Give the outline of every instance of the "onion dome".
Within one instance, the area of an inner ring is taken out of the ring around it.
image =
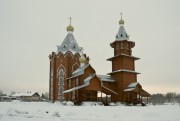
[[[124,24],[124,20],[121,19],[119,22],[120,26],[122,24]]]
[[[70,31],[73,32],[74,31],[74,27],[70,24],[66,29],[68,30],[66,31]]]
[[[79,58],[80,63],[86,63],[86,57],[85,59],[84,55],[80,55],[82,56]]]

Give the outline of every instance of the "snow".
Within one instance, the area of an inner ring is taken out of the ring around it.
[[[111,76],[105,75],[97,75],[97,76],[101,81],[114,82],[116,81],[112,79]]]
[[[73,53],[73,54],[77,53],[81,53],[79,52],[81,51],[77,42],[75,39],[73,34],[72,33],[68,33],[64,40],[60,46],[57,46],[58,51],[57,49],[58,54],[60,52],[62,52],[64,54],[69,51]]]
[[[129,88],[124,90],[125,92],[132,91],[136,88]]]
[[[89,81],[96,75],[94,73],[93,75],[91,74],[85,79],[84,80],[84,84],[79,86],[77,86],[68,90],[63,91],[62,93],[67,93],[80,89],[89,85]]]
[[[121,56],[131,57],[135,59],[136,60],[140,59],[140,58],[133,56],[125,54],[121,54],[117,55],[107,59],[108,60],[110,61],[114,58]]]
[[[129,36],[127,34],[125,29],[123,25],[121,25],[118,32],[116,36],[116,41],[128,40],[129,38]]]
[[[76,70],[72,73],[72,77],[68,78],[69,79],[79,76],[83,74],[84,74],[84,70],[90,65],[88,64],[85,65],[81,67],[81,66]]]
[[[102,87],[116,94],[119,94],[114,91],[102,85],[101,84]]]
[[[84,83],[87,84],[89,84],[90,80],[96,75],[94,74],[90,74],[85,80],[84,78]]]
[[[134,83],[129,84],[128,87],[129,88],[135,88],[139,83],[138,82],[134,82]]]
[[[54,103],[42,102],[24,102],[14,101],[12,102],[0,102],[0,121],[33,121],[180,121],[180,116],[179,114],[180,110],[180,106],[178,105],[165,105],[155,106],[151,105],[145,106],[125,106],[119,103],[114,103],[110,104],[113,106],[101,106],[101,104],[97,102],[91,102],[83,103],[83,106],[66,106],[62,103],[58,102]],[[69,102],[70,105],[73,102]]]
[[[132,73],[141,74],[139,73],[131,70],[121,69],[120,70],[114,71],[110,73],[108,73],[108,75],[111,74],[119,72],[127,72]]]
[[[80,89],[89,85],[90,84],[86,84],[82,85],[72,88],[68,90],[63,91],[62,93],[67,93]]]
[[[31,96],[35,94],[36,93],[38,92],[18,92],[20,93],[16,93],[12,95],[12,97],[16,97],[25,96]]]

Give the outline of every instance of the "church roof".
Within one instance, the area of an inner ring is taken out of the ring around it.
[[[114,82],[116,81],[112,79],[111,76],[105,75],[97,75],[97,76],[101,81],[108,82]]]
[[[120,40],[118,41],[127,40],[129,39],[129,37],[124,27],[124,25],[120,25],[118,32],[116,35],[116,39],[117,41]]]
[[[77,53],[81,53],[79,52],[81,51],[77,42],[74,37],[73,33],[72,32],[68,32],[68,33],[64,40],[60,46],[57,46],[58,51],[57,49],[58,54],[60,52],[62,52],[64,54],[69,51],[73,53],[73,54]]]
[[[82,66],[81,66],[73,72],[71,77],[67,79],[70,79],[78,76],[84,74],[84,70],[91,64],[86,64]]]
[[[141,73],[135,71],[123,69],[119,69],[121,70],[118,70],[108,73],[108,75],[119,72],[126,72],[139,74]]]
[[[140,83],[137,82],[135,82],[130,84],[126,87],[129,88],[134,88]]]
[[[133,56],[125,54],[120,54],[118,55],[117,55],[113,57],[107,59],[108,61],[112,61],[112,59],[120,56],[124,56],[134,58],[136,60],[140,59],[140,58]]]
[[[68,90],[63,91],[63,93],[67,93],[80,89],[85,87],[89,85],[90,80],[96,75],[94,74],[90,74],[89,76],[84,79],[84,84],[79,86],[77,86]]]
[[[18,92],[20,93],[16,93],[10,96],[15,97],[28,96],[32,96],[37,93],[39,95],[37,92]]]
[[[119,22],[120,27],[119,28],[118,33],[116,35],[116,39],[117,41],[128,40],[129,38],[129,37],[124,27],[124,23],[125,23],[123,19],[122,18],[122,12],[121,14],[121,20]]]
[[[90,84],[82,84],[84,85],[77,86],[68,90],[63,91],[62,93],[67,93],[80,89],[89,85]]]

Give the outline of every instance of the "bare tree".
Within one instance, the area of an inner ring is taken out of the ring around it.
[[[154,105],[158,105],[156,104],[160,105],[158,104],[164,104],[165,100],[165,97],[161,94],[157,93],[159,94],[153,94],[150,98],[149,102],[150,102]]]
[[[180,95],[177,95],[176,98],[176,102],[179,103],[180,106]]]
[[[0,91],[0,96],[4,95],[3,94],[3,91],[1,89]]]
[[[49,93],[47,92],[44,93],[43,92],[41,97],[44,99],[49,99]]]
[[[168,103],[170,103],[174,104],[175,101],[176,93],[172,92],[170,92],[166,94],[166,99]]]
[[[11,95],[12,95],[16,93],[15,91],[11,91],[10,94]]]

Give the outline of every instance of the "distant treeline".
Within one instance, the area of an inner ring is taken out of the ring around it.
[[[180,104],[180,94],[176,94],[175,92],[169,92],[166,94],[161,94],[159,93],[151,95],[150,100],[149,98],[149,103],[152,103],[154,105],[161,105],[165,103],[169,103],[173,104],[178,103]]]

